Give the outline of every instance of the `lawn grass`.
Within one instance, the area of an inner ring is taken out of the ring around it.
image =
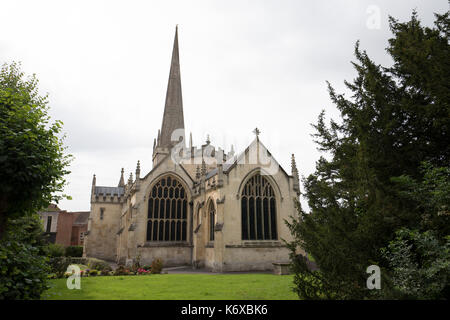
[[[299,297],[292,291],[293,283],[293,276],[289,275],[257,274],[227,274],[221,275],[199,274],[158,274],[156,275],[126,276],[111,276],[81,277],[81,290],[69,290],[66,285],[67,279],[56,279],[50,280],[51,288],[42,295],[42,299],[49,300],[66,300],[70,299],[77,300],[129,300],[133,299],[144,300],[217,300],[295,300]]]

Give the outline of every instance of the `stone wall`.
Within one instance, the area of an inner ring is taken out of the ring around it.
[[[91,212],[89,220],[89,232],[85,239],[85,256],[97,258],[110,261],[115,261],[116,257],[117,233],[119,229],[121,207],[121,203],[109,203],[95,202],[91,204]],[[104,208],[103,219],[100,218],[101,208]]]
[[[158,258],[162,259],[164,267],[178,266],[185,265],[191,265],[191,258],[192,246],[188,245],[178,246],[174,246],[172,244],[165,246],[159,245],[161,246],[137,247],[137,253],[140,254],[140,263],[150,265],[152,261]]]
[[[194,186],[191,178],[183,168],[173,163],[169,156],[160,161],[153,170],[134,184],[131,193],[123,203],[93,201],[91,205],[90,231],[86,241],[86,256],[122,262],[129,261],[140,255],[141,263],[150,264],[156,258],[162,259],[165,266],[189,265],[193,262],[214,271],[273,270],[273,262],[289,262],[289,252],[281,239],[290,241],[292,237],[284,221],[297,213],[293,202],[298,196],[293,187],[293,179],[280,166],[278,171],[265,176],[273,188],[276,200],[277,222],[276,220],[277,240],[260,240],[254,241],[242,240],[241,221],[241,195],[243,186],[255,174],[265,173],[262,165],[253,163],[238,164],[227,174],[211,176],[205,183],[205,192],[198,191],[198,185]],[[147,227],[148,198],[153,184],[166,175],[173,175],[182,183],[188,196],[189,210],[187,220],[188,235],[185,243],[155,243],[146,239]],[[209,217],[207,210],[209,203],[213,203],[216,209],[215,224],[215,241],[209,244]],[[194,208],[200,208],[200,216],[191,217]],[[99,221],[100,208],[105,208],[104,219]],[[195,228],[197,232],[192,239],[192,233]],[[201,227],[197,230],[198,222],[201,222]],[[118,236],[119,228],[122,233]]]
[[[214,248],[205,248],[205,267],[208,269],[213,270],[215,266],[214,262],[215,262],[214,252]]]
[[[213,200],[216,205],[216,223],[223,224],[219,231],[215,231],[215,239],[214,248],[206,248],[205,257],[205,267],[214,271],[239,271],[262,270],[273,270],[272,262],[289,262],[289,251],[282,240],[292,241],[292,236],[284,221],[290,219],[289,217],[296,214],[294,200],[297,196],[292,187],[292,178],[285,173],[281,168],[274,175],[264,176],[271,184],[276,196],[277,228],[277,241],[258,240],[254,241],[242,240],[241,219],[241,204],[240,197],[242,189],[249,178],[261,172],[258,165],[245,164],[236,166],[229,174],[224,176],[224,182],[223,187],[219,189],[211,188],[206,190],[205,203],[206,208],[209,199]],[[208,234],[208,221],[202,223],[203,232]],[[202,217],[209,218],[203,210]]]
[[[225,255],[223,267],[223,271],[256,271],[273,270],[273,266],[272,263],[277,262],[289,262],[289,250],[284,247],[261,248],[247,247],[229,247],[225,249]]]
[[[230,172],[229,176],[225,180],[226,188],[223,192],[225,196],[224,209],[224,222],[223,231],[224,241],[226,245],[241,245],[245,243],[242,241],[241,212],[241,204],[240,197],[242,188],[250,177],[259,172],[258,166],[254,165],[238,165],[235,169]],[[290,178],[280,169],[275,175],[265,176],[271,184],[276,196],[277,226],[277,233],[278,239],[284,239],[289,241],[293,238],[284,220],[289,220],[289,216],[296,214],[296,210],[294,204],[294,199],[297,195],[292,191]]]

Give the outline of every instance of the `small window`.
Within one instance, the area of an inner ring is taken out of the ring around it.
[[[104,214],[105,208],[100,208],[100,220],[103,220],[104,216]]]
[[[52,220],[52,216],[48,216],[47,219],[47,221],[46,232],[49,233],[51,232],[51,226]]]

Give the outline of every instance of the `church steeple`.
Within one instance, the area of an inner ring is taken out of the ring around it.
[[[177,25],[175,33],[172,56],[170,71],[166,96],[165,106],[161,130],[160,147],[169,148],[176,142],[172,142],[171,140],[173,132],[178,129],[182,129],[181,133],[184,141],[185,136],[184,131],[184,122],[181,85],[180,70],[179,58],[178,39],[178,27]]]

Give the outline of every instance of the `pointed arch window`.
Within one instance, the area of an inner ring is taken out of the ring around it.
[[[241,212],[242,240],[276,240],[277,238],[276,200],[274,191],[269,181],[263,176],[259,174],[256,174],[248,180],[243,188],[241,196]]]
[[[181,183],[176,178],[169,176],[161,179],[154,185],[149,195],[148,206],[147,233],[147,241],[186,241],[187,237],[187,195]]]
[[[210,201],[208,209],[209,219],[209,239],[210,241],[214,241],[214,235],[215,217],[215,209],[214,205],[212,201]]]

